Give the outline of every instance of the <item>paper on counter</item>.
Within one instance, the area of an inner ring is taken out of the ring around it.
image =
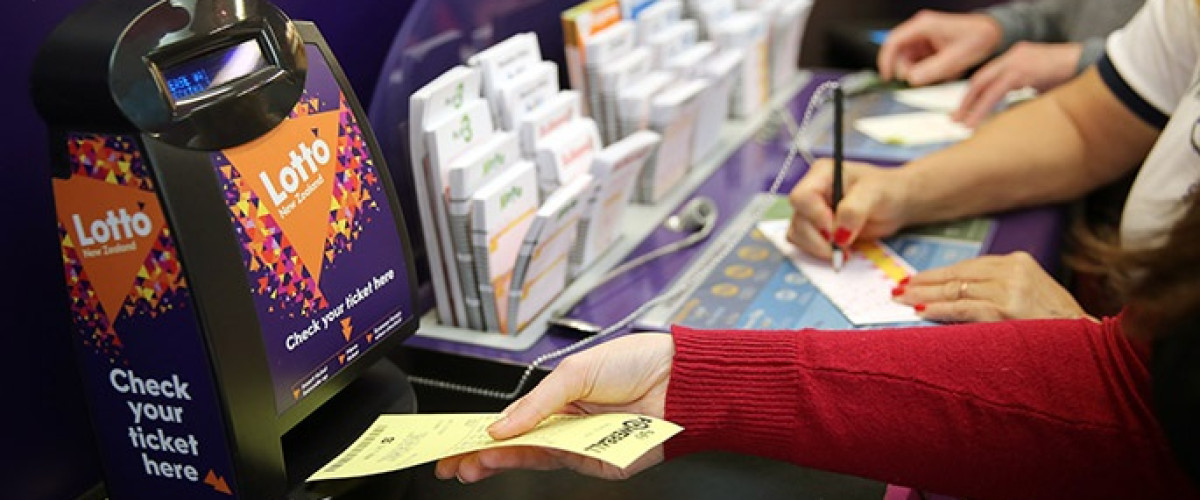
[[[855,244],[842,269],[836,272],[829,261],[818,259],[803,253],[787,241],[788,220],[771,220],[759,222],[758,227],[765,237],[796,265],[800,270],[851,322],[857,326],[921,321],[912,308],[892,300],[891,291],[903,278],[917,272],[903,258],[881,242],[860,242]]]
[[[567,415],[551,416],[528,433],[502,441],[492,440],[485,429],[499,418],[499,414],[406,414],[402,415],[382,415],[345,451],[311,476],[308,481],[351,478],[399,470],[450,456],[486,449],[509,446],[531,446],[557,449],[601,460],[620,468],[626,468],[644,454],[681,431],[682,427],[661,419],[633,414]]]
[[[968,91],[968,81],[956,81],[942,84],[894,91],[893,96],[896,101],[912,107],[930,111],[949,113],[957,109]]]
[[[960,141],[969,137],[972,133],[971,129],[950,119],[949,114],[927,111],[861,118],[854,122],[855,129],[880,143],[904,146],[918,146],[930,144]]]
[[[896,101],[914,108],[945,113],[951,113],[959,108],[968,91],[968,82],[964,80],[929,86],[893,91],[893,96]],[[1037,90],[1028,86],[1007,92],[999,106],[1007,106],[1038,96]]]

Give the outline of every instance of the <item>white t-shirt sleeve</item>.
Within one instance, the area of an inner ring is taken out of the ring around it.
[[[1168,115],[1177,107],[1192,81],[1200,49],[1200,13],[1194,0],[1149,0],[1126,26],[1112,34],[1107,41],[1107,57],[1126,84],[1145,101],[1162,113]]]
[[[1121,245],[1126,248],[1153,248],[1164,244],[1169,230],[1184,213],[1200,189],[1200,89],[1200,63],[1200,8],[1195,0],[1149,0],[1126,27],[1115,33],[1108,40],[1107,54],[1098,64],[1099,75],[1117,98],[1142,119],[1161,130],[1158,139],[1139,171],[1125,203],[1120,230]]]

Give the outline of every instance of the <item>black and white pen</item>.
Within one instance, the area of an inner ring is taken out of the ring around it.
[[[834,87],[833,146],[833,165],[832,208],[835,215],[835,226],[837,209],[843,195],[843,147],[844,133],[843,129],[844,109],[844,91],[839,85]],[[844,250],[838,245],[836,241],[832,241],[832,265],[835,271],[840,271],[844,264],[845,260]]]

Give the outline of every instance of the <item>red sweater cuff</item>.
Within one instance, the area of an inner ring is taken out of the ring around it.
[[[795,398],[799,382],[795,365],[797,354],[794,336],[782,336],[775,332],[739,331],[739,342],[731,343],[716,332],[676,326],[672,329],[676,351],[665,406],[665,418],[684,427],[684,431],[667,442],[664,450],[668,458],[705,450],[720,450],[783,459],[794,453],[793,443],[798,414]],[[736,387],[739,393],[735,398],[713,393],[714,388]],[[752,408],[757,400],[767,404]]]

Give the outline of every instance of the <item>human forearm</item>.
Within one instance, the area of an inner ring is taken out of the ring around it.
[[[1066,114],[1049,99],[1040,99],[1000,115],[980,127],[969,140],[904,165],[910,199],[905,205],[909,210],[905,218],[909,224],[932,222],[1072,199],[1092,189],[1096,176],[1087,174],[1083,158],[1086,146],[1071,127]]]
[[[995,49],[997,53],[1006,50],[1018,41],[1045,42],[1063,42],[1061,31],[1056,24],[1056,16],[1060,14],[1061,6],[1057,0],[1043,0],[1038,2],[1007,2],[984,9],[982,13],[992,18],[1001,27],[1002,37]]]
[[[1106,37],[1097,37],[1089,38],[1080,42],[1082,50],[1076,66],[1076,74],[1081,74],[1096,63],[1104,55]]]
[[[684,432],[667,443],[668,458],[695,450],[718,449],[767,456],[810,467],[873,478],[971,498],[1193,498],[1195,494],[1172,461],[1145,399],[1150,384],[1138,350],[1113,330],[1115,323],[1097,325],[1081,320],[989,324],[873,331],[706,332],[677,328],[675,361],[666,404],[666,417],[686,427]],[[779,361],[787,355],[795,356],[791,374],[778,372]]]
[[[666,398],[665,419],[685,419],[685,431],[672,439],[666,451],[671,457],[707,450],[720,450],[791,461],[803,451],[795,448],[795,429],[804,422],[799,399],[800,378],[796,366],[798,341],[786,332],[735,331],[722,335],[675,326],[673,330],[676,352]]]
[[[921,223],[1073,199],[1115,179],[1138,166],[1159,132],[1145,124],[1116,99],[1092,69],[1080,77],[1040,98],[1002,113],[979,128],[969,140],[904,165],[906,223]]]

